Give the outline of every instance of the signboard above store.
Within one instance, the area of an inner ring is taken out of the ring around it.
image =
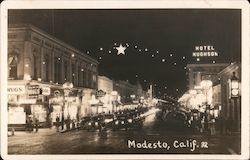
[[[40,90],[39,85],[32,85],[27,87],[27,92],[29,96],[38,96],[40,94]]]
[[[198,45],[200,46],[195,46],[194,48],[195,50],[192,54],[193,57],[216,57],[218,56],[218,52],[215,50],[214,46],[210,45]]]
[[[102,90],[98,90],[96,93],[97,98],[98,97],[102,97],[106,95],[106,94],[107,93]]]
[[[23,85],[8,85],[8,86],[7,90],[9,95],[18,95],[25,94],[25,86]]]
[[[51,91],[49,87],[42,87],[42,95],[50,95]]]

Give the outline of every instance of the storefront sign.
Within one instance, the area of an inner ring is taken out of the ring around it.
[[[33,86],[28,86],[27,88],[27,92],[29,96],[36,96],[40,94],[40,90],[39,85],[31,85]]]
[[[50,95],[51,91],[49,87],[42,87],[42,95]]]
[[[35,99],[19,99],[18,103],[21,104],[36,104],[37,100]]]
[[[195,46],[194,50],[195,48],[195,50],[192,54],[193,57],[216,57],[218,56],[218,52],[216,51],[215,50],[214,46],[210,45],[204,45],[200,46]]]
[[[26,113],[24,112],[8,112],[8,124],[25,124],[26,122]]]
[[[63,104],[63,97],[54,97],[56,98],[51,98],[49,99],[49,103],[54,104]]]
[[[10,87],[9,85],[7,89],[8,93],[8,94],[13,95],[18,95],[25,94],[25,86],[23,85],[11,85]]]
[[[98,97],[102,97],[106,95],[106,94],[107,93],[102,90],[98,90],[96,93],[97,98]]]
[[[59,90],[55,90],[54,93],[55,98],[56,97],[60,97],[61,96],[61,92]]]

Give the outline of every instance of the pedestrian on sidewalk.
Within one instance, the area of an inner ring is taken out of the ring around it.
[[[29,126],[29,131],[32,132],[33,132],[33,126],[34,128],[33,123],[33,121],[30,117]]]
[[[61,124],[61,130],[64,130],[64,115],[62,115]]]
[[[215,135],[215,120],[213,117],[209,122],[210,129],[210,133],[211,135]]]
[[[75,118],[72,122],[72,129],[75,129],[76,127],[76,122]]]
[[[57,132],[59,132],[60,120],[59,116],[57,116],[56,119],[56,124]]]
[[[66,121],[65,120],[66,126],[66,130],[70,130],[70,126],[71,122],[70,117],[68,114]]]
[[[203,133],[204,133],[205,125],[205,117],[202,117],[201,121],[201,125],[200,132]]]
[[[35,118],[35,126],[36,132],[38,132],[39,122],[38,118]]]

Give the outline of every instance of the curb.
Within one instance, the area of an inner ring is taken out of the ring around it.
[[[59,131],[60,133],[64,133],[78,129],[82,128],[80,127],[75,127],[77,128],[67,130]]]

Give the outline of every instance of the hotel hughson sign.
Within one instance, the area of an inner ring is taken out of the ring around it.
[[[193,57],[216,57],[218,56],[218,52],[215,50],[214,46],[210,45],[198,45],[200,46],[195,46],[194,48],[195,50],[192,54]]]

